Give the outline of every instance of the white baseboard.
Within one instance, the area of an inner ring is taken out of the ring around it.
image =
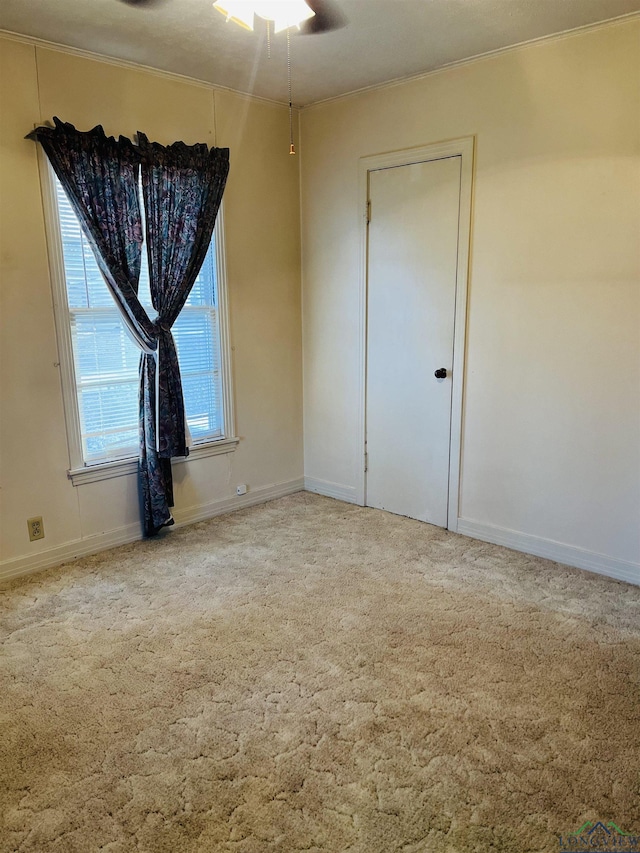
[[[304,490],[351,503],[357,503],[357,491],[355,487],[350,487],[310,477],[304,477]]]
[[[107,532],[78,539],[40,552],[36,555],[24,556],[0,562],[0,582],[6,580],[30,574],[105,550],[142,539],[142,531],[140,523],[134,523]],[[181,527],[238,509],[268,501],[304,490],[304,482],[301,478],[294,480],[251,490],[242,496],[235,496],[201,505],[174,510],[175,526]]]
[[[515,550],[549,559],[559,563],[583,569],[640,586],[640,564],[621,560],[584,549],[547,539],[459,517],[457,525],[457,533],[495,544],[502,545]]]
[[[46,569],[86,556],[121,545],[130,543],[142,538],[142,532],[140,522],[118,528],[105,533],[97,534],[68,542],[42,551],[35,555],[28,555],[0,562],[0,582],[6,580],[37,572]]]
[[[304,490],[304,482],[303,477],[295,480],[250,490],[245,495],[232,497],[182,509],[176,509],[173,513],[175,525],[181,527],[201,521],[238,509],[262,503]]]
[[[459,534],[496,544],[631,583],[640,585],[640,564],[621,560],[558,542],[459,517],[456,530]],[[238,509],[262,503],[304,490],[352,503],[357,503],[357,492],[355,488],[306,477],[253,490],[242,496],[234,496],[205,504],[175,510],[174,515],[176,526],[180,527],[201,521]],[[40,552],[36,555],[24,556],[0,562],[0,581],[27,575],[114,547],[139,540],[143,537],[140,524],[134,523],[103,533],[72,541]]]

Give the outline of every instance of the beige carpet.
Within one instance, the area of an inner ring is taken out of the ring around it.
[[[622,830],[640,830],[640,589],[461,537],[424,524],[303,493],[92,557],[3,587],[0,602],[3,641],[0,692],[1,851],[223,853],[391,853],[558,852],[558,835],[578,829],[586,820],[613,820]]]

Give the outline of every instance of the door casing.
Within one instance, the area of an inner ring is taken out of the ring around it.
[[[366,408],[368,265],[369,180],[371,172],[381,169],[412,164],[454,156],[461,156],[461,174],[453,354],[451,414],[451,434],[449,450],[448,530],[457,531],[459,511],[464,393],[464,369],[466,349],[467,310],[475,139],[471,136],[414,148],[362,157],[359,162],[360,241],[359,322],[359,357],[358,430],[357,445],[361,450],[357,488],[357,503],[362,506],[366,505]],[[398,416],[398,441],[402,440],[402,419]]]

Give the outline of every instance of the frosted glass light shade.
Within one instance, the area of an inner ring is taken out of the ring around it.
[[[254,20],[255,15],[273,23],[275,32],[295,26],[312,17],[315,13],[310,9],[305,0],[215,0],[213,5],[229,19],[248,29],[253,30]]]

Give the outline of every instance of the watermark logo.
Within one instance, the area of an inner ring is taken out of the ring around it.
[[[574,832],[559,836],[559,853],[640,853],[640,832],[626,832],[622,830],[612,821],[605,825],[601,820],[595,823],[588,821],[579,829]]]

